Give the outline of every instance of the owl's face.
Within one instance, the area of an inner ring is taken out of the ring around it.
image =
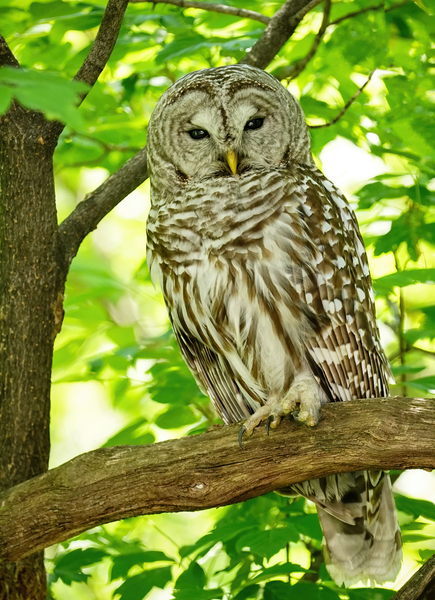
[[[283,165],[293,161],[311,164],[310,142],[302,111],[298,103],[280,83],[269,74],[248,65],[233,66],[202,70],[185,76],[168,89],[160,100],[151,118],[148,131],[148,155],[150,159],[151,177],[159,171],[159,180],[164,174],[179,183],[218,176],[238,176],[248,169]]]

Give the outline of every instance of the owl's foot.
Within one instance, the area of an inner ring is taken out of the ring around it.
[[[283,416],[291,413],[294,419],[299,422],[304,423],[310,426],[315,426],[319,422],[322,402],[322,395],[319,386],[312,376],[296,379],[285,397],[280,399],[274,395],[247,420],[242,427],[239,433],[239,444],[242,449],[242,439],[244,434],[250,436],[257,425],[259,425],[262,421],[266,421],[267,432],[269,435],[269,429],[278,427]]]

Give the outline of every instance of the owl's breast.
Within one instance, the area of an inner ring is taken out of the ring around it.
[[[237,257],[257,259],[262,258],[261,252],[264,235],[270,224],[278,220],[285,204],[287,208],[292,201],[293,193],[297,187],[295,178],[289,176],[288,170],[280,169],[258,169],[235,177],[218,177],[192,182],[179,189],[174,195],[163,202],[154,201],[148,221],[148,246],[154,248],[165,263],[177,272],[181,263],[206,260],[212,256],[229,259]],[[297,212],[298,199],[294,197],[295,219],[299,219]]]

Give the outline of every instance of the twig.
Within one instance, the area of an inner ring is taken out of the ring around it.
[[[323,19],[321,25],[310,50],[304,58],[278,71],[275,75],[279,80],[288,79],[294,79],[303,71],[308,63],[314,56],[319,46],[325,32],[329,24],[329,19],[331,7],[331,0],[325,0]]]
[[[353,103],[356,99],[363,91],[370,81],[376,69],[374,69],[370,74],[366,81],[357,91],[345,105],[336,117],[331,121],[327,123],[316,125],[309,125],[309,129],[323,128],[328,127],[333,125],[343,116]]]
[[[404,337],[405,323],[405,306],[404,289],[399,287],[399,302],[397,306],[398,313],[397,328],[397,335],[399,343],[399,353],[400,363],[403,368],[406,364],[407,343]],[[406,373],[405,371],[399,376],[402,384],[401,389],[401,393],[406,394]],[[401,272],[401,267],[399,263],[397,248],[393,253],[395,262],[396,271]]]
[[[435,600],[435,555],[430,558],[427,561],[405,584],[390,600]]]
[[[435,464],[433,437],[435,406],[431,399],[393,397],[327,404],[322,408],[323,418],[315,428],[301,426],[288,418],[268,437],[264,426],[256,429],[252,437],[245,442],[245,451],[240,450],[237,439],[240,424],[212,428],[204,434],[143,446],[120,446],[95,450],[81,455],[63,465],[18,485],[0,494],[0,560],[14,561],[44,547],[64,540],[97,525],[137,515],[199,510],[240,502],[295,483],[336,473],[367,469],[433,468]]]
[[[96,82],[107,63],[114,48],[128,3],[128,0],[109,0],[107,5],[96,37],[90,51],[84,61],[73,80],[85,82],[92,87]],[[81,102],[86,97],[88,92],[81,94]]]
[[[384,9],[385,14],[386,13],[401,7],[408,3],[411,0],[403,0],[403,1],[394,5],[388,6],[390,7],[385,8],[385,3],[381,3],[377,5],[366,7],[360,10],[349,13],[335,20],[330,22],[330,25],[336,25],[343,21],[360,15],[361,14],[371,11],[375,11],[380,9]]]
[[[113,174],[101,185],[86,197],[62,223],[59,228],[59,232],[64,254],[65,263],[63,267],[65,276],[72,260],[77,253],[82,241],[117,204],[148,178],[148,174],[145,147],[129,160],[117,171]]]
[[[10,49],[4,37],[0,35],[0,66],[10,66],[19,68],[20,66],[17,60]]]
[[[255,20],[268,25],[270,18],[257,12],[245,9],[219,4],[189,0],[130,0],[130,3],[139,3],[168,4],[178,6],[184,8],[195,8],[208,11],[216,12],[248,19]]]
[[[245,54],[240,63],[248,64],[263,69],[270,63],[294,32],[297,26],[306,14],[323,0],[287,0],[284,5],[280,8],[270,20],[267,26],[259,39],[254,45],[251,50]]]

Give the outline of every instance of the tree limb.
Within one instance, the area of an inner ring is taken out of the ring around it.
[[[151,3],[155,5],[158,4],[168,4],[178,6],[184,8],[195,8],[203,10],[221,13],[242,18],[246,18],[268,24],[271,18],[254,11],[221,4],[210,3],[201,1],[183,0],[130,0],[130,3]]]
[[[73,80],[81,81],[92,87],[96,82],[108,61],[115,45],[128,4],[128,0],[109,0],[106,7],[97,35],[93,43],[90,51],[76,75]],[[86,97],[88,92],[81,94],[81,102]]]
[[[390,600],[435,600],[435,555],[433,555],[405,584]]]
[[[280,8],[270,20],[262,35],[249,52],[248,51],[239,63],[248,64],[263,69],[269,64],[295,31],[296,27],[307,13],[323,0],[287,0],[284,5]]]
[[[10,49],[4,37],[0,35],[0,67],[5,66],[20,67],[20,66],[17,60]]]
[[[355,93],[345,105],[335,118],[329,122],[317,125],[308,125],[309,129],[325,128],[334,125],[345,113],[350,107],[356,99],[363,91],[370,81],[376,69],[374,69],[370,74],[368,78],[364,83]]]
[[[148,173],[146,155],[146,146],[134,156],[127,161],[119,170],[114,173],[95,190],[86,196],[86,197],[62,223],[59,228],[59,232],[64,253],[65,265],[64,263],[65,277],[70,264],[77,253],[82,241],[116,205],[148,178]]]
[[[329,19],[331,7],[331,0],[325,0],[323,19],[321,25],[310,50],[305,57],[298,61],[281,69],[276,73],[273,74],[280,80],[287,79],[294,79],[303,71],[308,63],[314,56],[318,48],[326,30],[329,24]]]
[[[326,405],[323,409],[323,418],[317,427],[308,428],[286,418],[268,438],[265,427],[258,427],[252,438],[245,441],[245,450],[239,449],[237,436],[241,424],[213,428],[204,434],[146,446],[122,446],[96,450],[77,457],[61,466],[12,488],[0,495],[0,559],[15,561],[47,546],[64,540],[97,525],[133,516],[166,512],[192,511],[236,503],[305,480],[331,474],[368,468],[378,469],[435,468],[434,428],[435,422],[434,400],[396,397],[373,400],[364,400]]]

